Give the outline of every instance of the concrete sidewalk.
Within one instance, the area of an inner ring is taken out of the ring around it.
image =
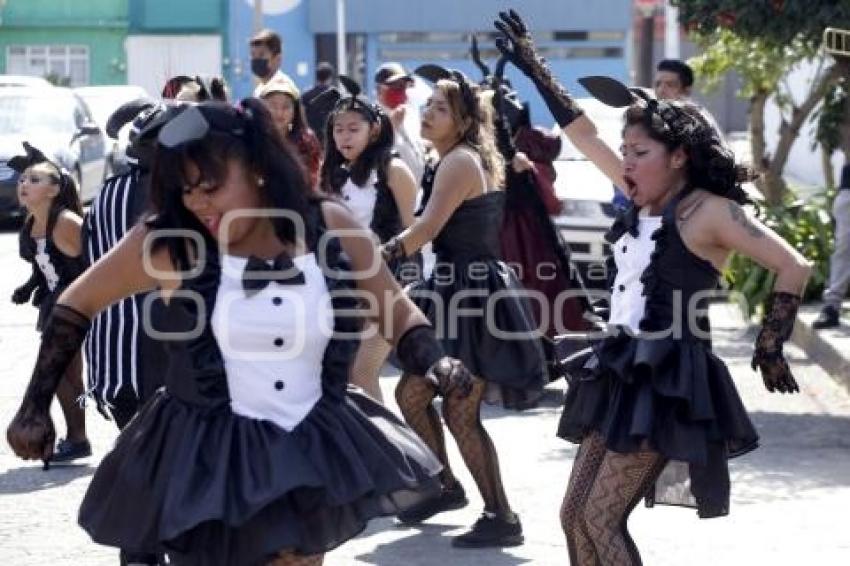
[[[843,310],[845,315],[840,326],[832,329],[815,330],[811,326],[823,307],[820,303],[801,306],[791,340],[804,351],[834,379],[850,393],[850,326],[847,322],[846,313],[850,307],[850,301],[845,301]]]

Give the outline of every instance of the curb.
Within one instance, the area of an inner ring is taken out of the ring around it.
[[[836,329],[822,330],[816,330],[811,327],[820,310],[818,306],[804,306],[800,310],[791,341],[805,351],[808,356],[825,370],[837,383],[850,393],[850,330],[845,324]]]

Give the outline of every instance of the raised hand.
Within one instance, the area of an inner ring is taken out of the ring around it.
[[[562,128],[570,124],[583,113],[569,93],[554,76],[543,58],[536,49],[530,33],[522,19],[513,9],[508,12],[500,12],[498,21],[493,22],[500,35],[495,42],[502,55],[532,80],[553,116]]]
[[[494,25],[501,34],[496,40],[496,45],[500,52],[519,69],[528,76],[534,75],[536,70],[543,62],[536,50],[530,33],[526,25],[517,12],[511,9],[507,12],[499,12],[499,20],[494,21]]]

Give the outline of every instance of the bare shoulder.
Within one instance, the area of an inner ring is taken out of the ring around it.
[[[81,251],[81,240],[82,218],[77,214],[71,211],[63,210],[57,217],[51,236],[56,246],[65,254],[74,257],[80,255]]]
[[[473,170],[481,167],[479,158],[471,149],[464,147],[458,147],[450,152],[442,158],[441,165],[437,171],[438,174],[445,169],[460,169]]]
[[[331,230],[342,230],[359,229],[361,228],[353,217],[350,211],[343,205],[335,201],[329,199],[322,201],[320,206],[321,212],[327,227]]]
[[[394,180],[401,179],[413,178],[413,174],[409,167],[401,158],[393,157],[387,165],[387,175],[388,181],[392,184]]]

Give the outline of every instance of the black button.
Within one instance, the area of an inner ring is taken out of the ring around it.
[[[345,195],[343,198],[343,200],[348,201],[350,201],[350,197],[349,195]]]
[[[282,303],[282,299],[279,297],[275,297],[272,299],[273,305],[278,306],[280,306]]]
[[[274,345],[278,347],[280,347],[284,344],[284,340],[281,338],[276,338],[274,341]]]
[[[284,389],[285,385],[283,381],[279,380],[274,383],[274,385],[275,389],[279,391]]]
[[[619,288],[618,286],[620,292],[626,291],[625,290],[625,286],[621,284],[620,286],[619,284]]]
[[[622,252],[625,253],[627,252],[627,246],[624,245],[622,248]]]

